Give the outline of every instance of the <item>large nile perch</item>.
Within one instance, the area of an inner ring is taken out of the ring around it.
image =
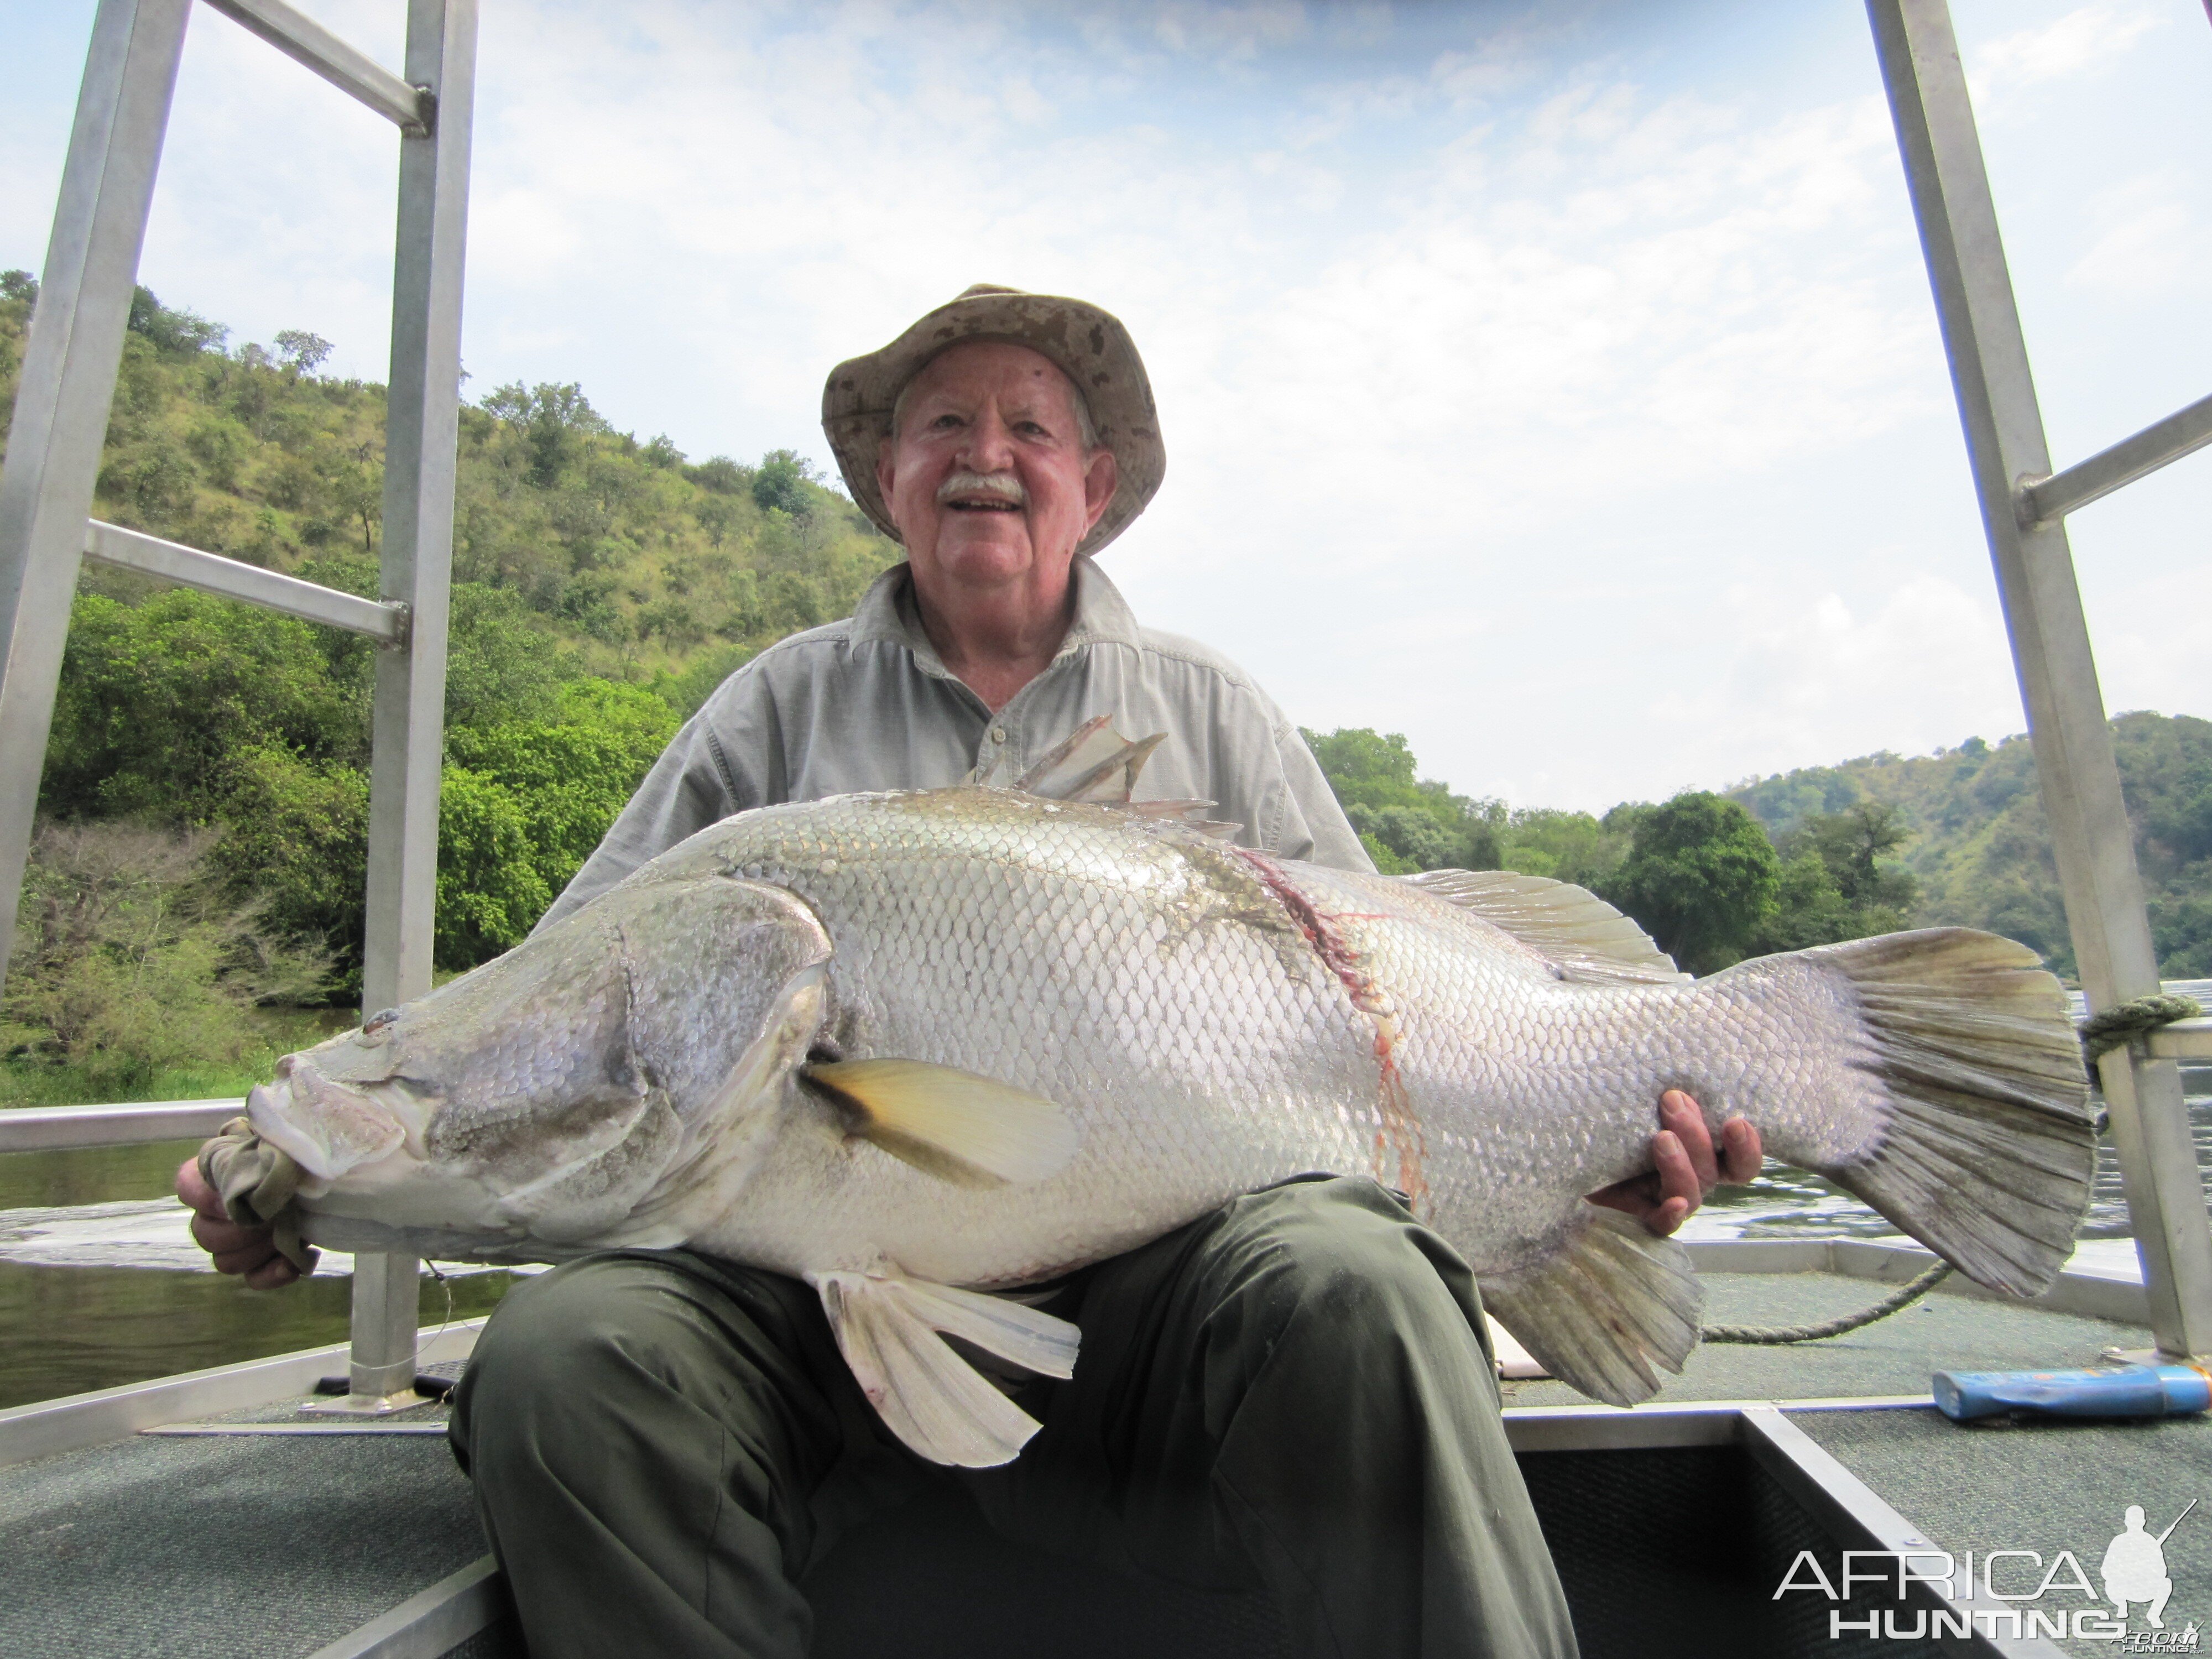
[[[1493,1315],[1559,1376],[1602,1401],[1644,1399],[1698,1341],[1699,1298],[1686,1252],[1582,1195],[1648,1168],[1656,1100],[1670,1085],[1756,1124],[1773,1156],[1832,1178],[1986,1286],[2031,1294],[2053,1279],[2087,1198],[2094,1143],[2081,1060],[2060,987],[2020,945],[1962,929],[1910,933],[1757,960],[1692,981],[1629,921],[1577,888],[1496,872],[1387,878],[1274,860],[1231,845],[1188,803],[1118,805],[1150,744],[1124,745],[1098,720],[1020,786],[863,795],[748,811],[709,827],[507,956],[282,1064],[240,1128],[203,1156],[239,1215],[266,1215],[293,1195],[307,1237],[337,1246],[509,1260],[555,1259],[596,1246],[688,1246],[805,1279],[818,1289],[848,1362],[890,1426],[927,1457],[977,1466],[1013,1457],[1036,1425],[933,1333],[948,1332],[1041,1373],[1069,1374],[1075,1328],[989,1291],[1037,1284],[1146,1242],[1238,1194],[1309,1171],[1368,1174],[1400,1191],[1470,1262]]]

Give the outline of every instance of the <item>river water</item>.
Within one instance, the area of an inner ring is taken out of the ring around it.
[[[349,1261],[327,1257],[315,1277],[283,1291],[257,1291],[211,1272],[185,1231],[185,1215],[170,1194],[174,1171],[195,1142],[73,1152],[0,1155],[0,1407],[341,1340],[345,1337]],[[1889,1223],[1828,1182],[1772,1164],[1753,1183],[1717,1192],[1684,1231],[1688,1238],[1838,1236],[1895,1237]],[[2081,1229],[2081,1262],[2109,1271],[2133,1271],[2133,1251],[2117,1164],[2108,1146],[2100,1146],[2093,1206]],[[420,1309],[426,1326],[487,1311],[518,1276],[509,1272],[461,1269],[424,1279]],[[2212,1168],[2212,1067],[2185,1071],[2200,1171]],[[2168,983],[2212,1005],[2212,980]]]

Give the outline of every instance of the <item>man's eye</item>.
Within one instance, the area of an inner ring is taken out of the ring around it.
[[[950,429],[961,424],[960,417],[956,415],[946,413],[939,416],[931,423],[933,427],[940,429]]]

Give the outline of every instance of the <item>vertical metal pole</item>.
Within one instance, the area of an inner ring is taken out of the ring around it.
[[[2080,974],[2093,1009],[2158,992],[2157,965],[2111,738],[2063,524],[2024,527],[2016,496],[2022,482],[2051,472],[2046,441],[1954,34],[1945,0],[1869,0],[1869,9],[1928,265],[2027,712]],[[2172,1355],[2212,1354],[2212,1242],[2178,1067],[2122,1049],[2100,1064],[2159,1347]]]
[[[412,623],[407,647],[379,654],[374,701],[364,981],[364,1014],[422,995],[431,986],[453,500],[457,452],[460,325],[477,29],[476,0],[410,0],[404,77],[436,98],[434,119],[427,135],[402,139],[383,519],[381,596],[408,605]],[[411,1255],[359,1259],[353,1289],[351,1387],[354,1396],[386,1397],[412,1389],[416,1362],[417,1266]]]
[[[76,581],[190,7],[190,0],[102,0],[95,21],[0,482],[0,976],[9,952]]]

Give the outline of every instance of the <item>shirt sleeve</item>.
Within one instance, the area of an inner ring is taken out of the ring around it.
[[[760,690],[744,668],[725,682],[670,743],[596,848],[532,930],[540,933],[616,884],[645,863],[707,827],[736,812],[766,803],[763,780],[752,761],[760,746],[744,739],[756,725]]]
[[[1345,814],[1328,782],[1296,726],[1285,722],[1275,736],[1275,751],[1287,795],[1275,850],[1281,855],[1348,871],[1372,873],[1375,866]]]

